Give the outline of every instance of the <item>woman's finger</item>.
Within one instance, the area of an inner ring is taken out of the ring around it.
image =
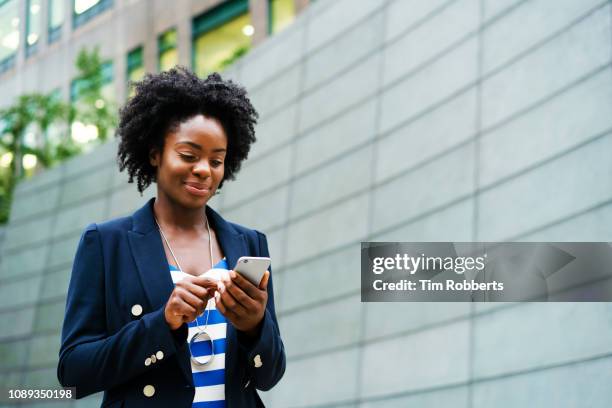
[[[191,313],[195,313],[197,310],[188,303],[184,301],[180,295],[180,291],[177,291],[175,288],[168,304],[170,313],[175,316],[182,315],[187,315]]]
[[[190,276],[186,278],[188,278],[190,282],[201,287],[208,289],[216,289],[217,284],[217,280],[212,279],[212,278],[201,276]]]
[[[219,293],[220,293],[220,297],[226,309],[235,314],[237,317],[246,315],[247,312],[245,308],[239,303],[237,301],[225,287],[221,287]]]
[[[179,295],[182,299],[184,301],[194,308],[198,316],[206,308],[207,301],[193,294],[186,290],[180,290]]]
[[[267,291],[267,287],[270,275],[270,271],[266,270],[259,285],[259,289],[266,291]]]
[[[243,289],[231,280],[229,281],[224,281],[223,283],[225,290],[229,292],[235,300],[247,310],[253,309],[257,305],[257,301],[250,296],[242,290]]]
[[[209,293],[209,289],[201,286],[189,280],[184,280],[176,283],[176,287],[182,288],[189,292],[193,294],[197,297],[201,299],[206,300],[210,297]]]
[[[242,291],[248,296],[253,299],[260,299],[261,295],[259,289],[254,285],[247,279],[240,274],[232,270],[229,274],[231,281],[232,282],[239,286]]]

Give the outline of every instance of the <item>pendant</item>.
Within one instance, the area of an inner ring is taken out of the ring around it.
[[[211,337],[206,330],[202,330],[197,332],[191,339],[189,343],[191,358],[192,362],[196,365],[200,366],[204,366],[210,363],[214,356],[214,343]],[[204,342],[210,342],[210,346],[211,354],[204,356],[195,356],[193,351],[193,347],[196,341],[199,343]]]

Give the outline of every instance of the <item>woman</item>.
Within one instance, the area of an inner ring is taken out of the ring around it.
[[[231,270],[240,256],[269,256],[266,238],[262,233],[226,221],[206,204],[226,180],[234,179],[253,142],[257,115],[243,88],[214,74],[203,81],[186,69],[179,68],[155,75],[148,75],[136,85],[136,94],[120,112],[118,161],[121,171],[127,169],[130,183],[135,179],[140,193],[154,181],[157,185],[157,195],[131,216],[88,226],[82,235],[75,258],[68,293],[58,368],[58,379],[63,386],[75,386],[77,399],[104,390],[103,407],[237,407],[264,406],[255,390],[270,390],[281,378],[285,369],[285,354],[276,318],[271,274],[267,270],[258,286]]]

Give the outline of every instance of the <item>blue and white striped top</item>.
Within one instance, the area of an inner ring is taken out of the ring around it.
[[[227,319],[216,309],[215,299],[211,298],[208,302],[208,307],[198,319],[201,326],[205,325],[207,313],[209,314],[207,331],[213,340],[215,354],[212,361],[204,366],[198,366],[191,362],[191,367],[195,389],[195,393],[192,408],[225,408],[225,359],[226,341]],[[228,265],[225,258],[204,274],[216,280],[220,279],[223,274],[228,272]],[[196,342],[192,350],[195,356],[211,355],[210,343],[206,341]],[[174,266],[169,264],[172,280],[174,284],[181,280],[186,274]],[[188,323],[189,332],[187,342],[197,333],[197,322]]]

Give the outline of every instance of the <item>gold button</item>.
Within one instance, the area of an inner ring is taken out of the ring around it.
[[[253,362],[254,360],[254,365],[257,369],[258,368],[262,366],[262,363],[261,358],[259,354],[258,354],[254,357]]]
[[[156,363],[157,360],[155,355],[151,355],[151,356],[150,358],[152,363]]]
[[[157,360],[159,360],[163,359],[164,355],[165,354],[161,351],[158,351],[156,354]]]
[[[150,385],[146,385],[143,389],[143,394],[147,397],[151,397],[154,395],[155,391],[155,390],[154,386]]]
[[[141,305],[137,304],[134,304],[131,309],[131,313],[135,316],[139,316],[142,314],[143,310]]]
[[[152,362],[151,359],[152,358],[146,358],[145,361],[145,366],[150,366]]]

